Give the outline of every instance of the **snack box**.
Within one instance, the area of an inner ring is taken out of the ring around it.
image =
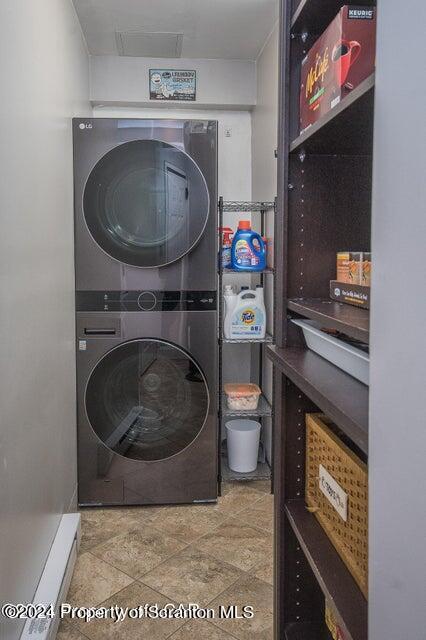
[[[375,65],[376,21],[376,9],[372,7],[362,7],[345,4],[302,61],[301,70],[300,109],[300,129],[301,133],[314,124],[319,118],[327,113],[364,80],[373,73]]]
[[[370,309],[370,287],[366,286],[341,282],[334,280],[330,280],[330,298],[339,302],[350,304],[354,306],[361,307],[366,309]]]

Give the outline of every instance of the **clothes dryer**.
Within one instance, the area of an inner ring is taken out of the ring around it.
[[[74,162],[76,291],[132,290],[195,291],[216,289],[217,247],[217,122],[209,120],[78,118],[73,120]]]

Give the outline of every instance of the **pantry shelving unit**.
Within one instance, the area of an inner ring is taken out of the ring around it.
[[[262,456],[258,463],[256,471],[248,473],[238,473],[231,471],[227,463],[226,450],[223,440],[223,428],[225,419],[242,417],[255,418],[261,421],[273,418],[273,405],[262,393],[257,409],[253,411],[232,411],[227,407],[226,398],[223,392],[223,362],[224,358],[223,351],[226,345],[253,345],[258,361],[258,379],[250,382],[257,382],[262,389],[262,372],[266,345],[273,343],[273,336],[267,333],[263,339],[228,339],[224,337],[223,332],[224,309],[223,304],[223,276],[249,276],[257,279],[259,284],[264,285],[266,277],[274,277],[274,268],[268,267],[259,272],[243,271],[238,271],[228,268],[222,268],[221,260],[219,260],[218,269],[218,287],[220,298],[218,331],[219,353],[219,444],[218,448],[219,456],[218,472],[219,486],[222,480],[246,481],[253,480],[271,480],[271,469],[266,459],[264,450]],[[219,228],[223,228],[225,220],[224,215],[232,213],[248,213],[260,216],[260,232],[263,236],[265,232],[265,215],[275,214],[275,202],[224,201],[220,196],[218,204],[218,214]],[[222,234],[219,234],[219,257],[222,253]]]
[[[305,412],[323,412],[331,419],[347,444],[367,461],[369,388],[307,348],[300,329],[290,321],[295,318],[315,320],[324,328],[338,331],[353,339],[369,344],[369,314],[367,310],[332,301],[329,297],[329,283],[335,276],[336,252],[344,250],[370,250],[371,219],[372,153],[375,75],[371,75],[352,91],[333,109],[302,134],[299,134],[299,91],[301,62],[312,45],[347,1],[340,0],[280,0],[280,69],[278,158],[278,188],[275,242],[275,306],[274,345],[267,345],[266,351],[274,366],[274,428],[275,562],[275,640],[331,640],[331,635],[324,623],[325,601],[329,604],[346,640],[367,640],[367,601],[316,518],[305,508]],[[357,5],[372,6],[374,2],[362,0]]]

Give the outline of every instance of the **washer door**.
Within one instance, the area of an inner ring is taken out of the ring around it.
[[[199,240],[206,226],[209,212],[209,195],[205,179],[195,162],[184,152],[169,144],[155,140],[141,140],[123,144],[107,153],[94,167],[86,184],[83,200],[84,216],[91,235],[101,248],[113,258],[123,263],[139,267],[159,267],[174,262],[190,251]]]
[[[133,460],[150,461],[166,459],[182,451],[195,439],[202,429],[208,414],[209,396],[205,377],[196,362],[182,349],[165,341],[150,339],[139,339],[122,344],[108,352],[94,369],[87,384],[85,401],[88,418],[93,429],[102,442],[114,452]]]

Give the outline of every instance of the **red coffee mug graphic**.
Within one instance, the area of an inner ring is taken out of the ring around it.
[[[361,47],[360,42],[341,40],[334,46],[331,57],[333,62],[335,78],[337,85],[341,87],[346,83],[347,77],[350,69],[359,56],[361,51]]]

